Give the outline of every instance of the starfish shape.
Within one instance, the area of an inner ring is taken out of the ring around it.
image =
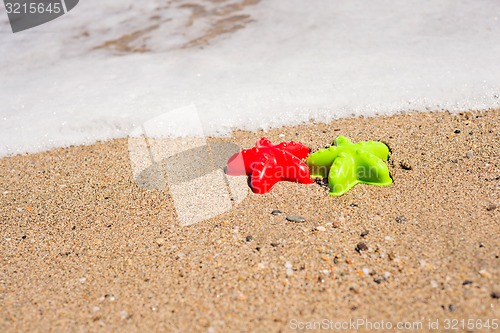
[[[320,177],[324,180],[327,176],[331,196],[339,196],[345,193],[354,186],[359,183],[369,184],[383,186],[390,185],[392,182],[387,166],[383,161],[388,159],[389,151],[388,147],[384,144],[380,142],[368,141],[361,141],[355,144],[350,141],[347,137],[342,136],[338,136],[334,141],[335,146],[320,150],[312,154],[307,158],[306,162],[310,169],[311,177],[316,178]]]
[[[250,186],[253,192],[260,194],[268,193],[277,182],[282,181],[289,181],[307,184],[313,183],[308,167],[302,160],[308,156],[310,151],[309,148],[300,143],[292,141],[273,145],[269,139],[261,138],[253,148],[243,150],[233,155],[228,161],[226,169],[226,174],[231,175],[250,175]]]

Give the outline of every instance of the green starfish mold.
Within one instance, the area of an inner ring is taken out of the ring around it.
[[[335,146],[320,150],[312,154],[307,158],[306,162],[310,169],[311,178],[320,178],[324,179],[328,177],[328,182],[331,196],[339,196],[345,193],[354,186],[359,183],[386,186],[392,183],[388,168],[384,161],[388,159],[389,151],[388,147],[384,144],[380,142],[370,141],[361,141],[354,144],[346,137],[342,136],[338,136],[334,141]]]

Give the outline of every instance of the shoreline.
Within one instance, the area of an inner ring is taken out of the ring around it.
[[[127,138],[0,159],[1,232],[0,327],[2,331],[51,330],[114,330],[127,331],[150,330],[222,332],[227,331],[292,331],[290,321],[310,322],[326,319],[347,321],[352,318],[398,322],[440,320],[455,318],[493,319],[499,317],[500,203],[500,109],[452,114],[446,112],[414,113],[368,118],[339,119],[327,124],[314,123],[255,132],[235,131],[230,138],[208,138],[209,143],[224,142],[248,148],[264,135],[274,143],[293,140],[301,142],[315,151],[331,143],[336,136],[345,135],[353,141],[378,140],[388,144],[391,151],[388,166],[394,183],[387,187],[357,185],[342,197],[332,197],[317,184],[305,185],[281,182],[267,195],[242,194],[230,210],[188,226],[182,226],[176,218],[174,194],[164,188],[141,188],[134,180]],[[304,224],[285,221],[288,214],[305,217]],[[272,210],[280,210],[284,214],[272,215]],[[185,192],[186,197],[200,194]],[[358,250],[363,242],[367,250]]]

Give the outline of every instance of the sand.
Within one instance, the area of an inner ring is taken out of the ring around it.
[[[467,319],[491,320],[500,318],[500,258],[500,109],[454,115],[446,112],[407,114],[388,117],[344,119],[325,124],[312,123],[256,133],[236,131],[231,138],[209,140],[251,147],[262,134],[276,142],[297,139],[315,150],[330,144],[337,135],[345,135],[354,140],[381,140],[389,145],[391,152],[388,166],[395,183],[388,187],[358,185],[342,197],[331,197],[321,186],[280,183],[267,195],[247,194],[233,209],[190,226],[182,226],[176,217],[173,198],[167,188],[161,190],[144,188],[135,181],[130,164],[127,139],[0,159],[0,331],[112,331],[221,332],[286,332],[323,323],[324,328],[359,320],[371,321],[371,326],[392,324],[395,332],[398,321],[414,326],[410,331],[433,331],[428,322],[438,323],[439,332],[446,331],[446,319],[466,319],[455,323],[459,331],[467,331]],[[306,218],[304,223],[286,222],[286,216],[294,214]],[[345,331],[364,331],[369,323],[364,326],[348,327]],[[283,211],[281,215],[271,215],[272,210]],[[470,331],[481,331],[475,325]]]

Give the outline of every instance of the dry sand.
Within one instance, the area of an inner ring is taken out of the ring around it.
[[[335,322],[364,319],[374,322],[422,322],[424,329],[414,331],[429,331],[428,320],[439,320],[439,332],[444,332],[445,318],[490,320],[500,318],[500,245],[500,110],[453,115],[445,112],[336,120],[329,124],[308,124],[260,133],[235,132],[233,138],[222,140],[250,148],[262,134],[275,141],[298,140],[315,150],[330,144],[337,135],[345,135],[354,140],[381,140],[389,145],[392,151],[388,165],[395,184],[388,187],[358,185],[342,197],[331,197],[321,186],[280,183],[267,195],[250,194],[232,210],[194,225],[182,228],[175,217],[172,196],[166,191],[144,189],[137,186],[131,173],[126,139],[0,159],[0,331],[121,331],[216,332],[291,332],[294,324],[330,319]],[[291,213],[306,218],[304,223],[286,222],[285,217]],[[354,249],[362,241],[369,249],[359,252]],[[284,214],[271,215],[276,208]]]

